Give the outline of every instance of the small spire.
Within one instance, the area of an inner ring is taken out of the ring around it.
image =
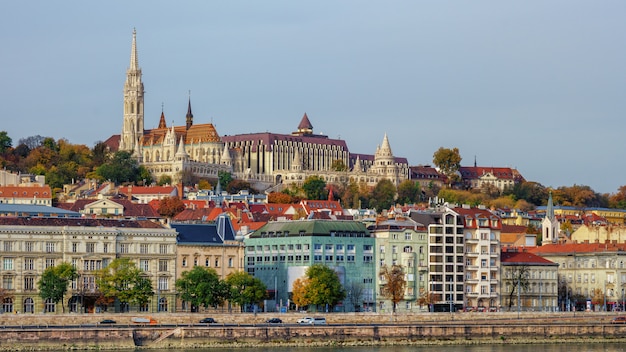
[[[166,123],[165,117],[164,114],[164,105],[162,102],[162,112],[161,114],[159,123],[158,128],[161,129],[167,128]]]
[[[188,110],[186,117],[186,129],[189,129],[193,124],[193,117],[190,100],[190,91],[189,91]]]

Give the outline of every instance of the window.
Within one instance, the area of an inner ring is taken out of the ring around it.
[[[148,245],[149,244],[143,243],[141,244],[140,245],[140,254],[148,254],[149,250]]]
[[[167,260],[159,260],[159,271],[168,271],[168,264]]]
[[[29,291],[31,291],[35,289],[35,280],[34,276],[28,276],[24,277],[24,290]]]
[[[168,245],[166,244],[160,244],[159,249],[159,253],[162,254],[166,254],[170,253],[168,251]]]
[[[78,252],[78,248],[79,244],[75,242],[73,243],[72,244],[72,252],[74,253]]]
[[[182,266],[185,267],[187,266],[187,258],[185,257],[183,257],[182,262]]]
[[[13,290],[13,277],[11,276],[3,276],[2,284],[2,288],[3,288],[6,290]]]
[[[158,280],[158,290],[164,291],[162,290],[168,290],[168,278],[166,277],[159,277]]]
[[[331,244],[326,244],[325,247],[325,251],[333,251],[333,245]]]
[[[9,252],[13,251],[13,242],[11,241],[4,241],[4,250],[5,252]]]
[[[108,253],[108,243],[104,243],[103,248],[103,253]]]
[[[55,252],[55,243],[53,242],[46,242],[46,251],[47,253],[51,253]]]
[[[412,234],[410,232],[406,232],[408,233],[405,233],[405,240],[412,240]]]
[[[231,268],[233,267],[233,262],[234,262],[233,258],[229,258],[228,261],[228,267]]]
[[[86,244],[86,252],[89,253],[95,253],[96,244],[92,242]]]
[[[148,272],[149,270],[149,260],[147,259],[142,259],[140,260],[140,264],[139,266],[142,271]]]
[[[120,246],[120,253],[125,254],[129,253],[129,244],[123,243],[121,243]]]
[[[34,270],[34,258],[25,258],[24,261],[24,270],[30,271],[28,270]]]
[[[3,270],[13,270],[13,258],[4,258],[3,261]]]
[[[220,263],[221,257],[216,257],[215,260],[215,267],[218,268],[220,267]]]
[[[322,249],[322,245],[320,244],[314,244],[314,250],[320,250]]]
[[[28,241],[30,242],[25,242],[25,250],[26,252],[30,252],[34,251],[34,242],[32,242]]]

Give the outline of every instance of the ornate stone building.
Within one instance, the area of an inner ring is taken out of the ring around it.
[[[127,220],[48,218],[5,217],[0,219],[0,250],[2,286],[6,293],[2,302],[4,313],[20,312],[25,313],[61,313],[61,308],[53,302],[41,300],[37,284],[46,268],[66,262],[74,266],[80,276],[72,282],[63,304],[71,312],[95,312],[99,310],[155,312],[160,311],[174,311],[175,293],[176,246],[177,232],[150,221],[131,221]],[[96,286],[96,274],[99,269],[107,267],[115,258],[130,258],[151,282],[155,294],[148,304],[138,307],[128,307],[117,303],[109,305],[97,302],[100,294]]]
[[[295,183],[300,184],[311,175],[321,176],[328,183],[339,183],[351,180],[373,186],[382,179],[388,179],[396,185],[409,178],[409,170],[406,158],[394,157],[386,134],[374,155],[360,154],[351,154],[344,140],[332,139],[325,135],[313,133],[313,126],[305,113],[295,132],[283,134],[265,132],[233,135],[220,137],[213,124],[194,124],[190,100],[188,106],[185,126],[167,126],[165,116],[162,111],[157,129],[144,130],[144,88],[137,54],[136,33],[133,32],[130,63],[124,86],[124,118],[121,135],[110,139],[109,145],[117,145],[118,149],[132,152],[134,157],[149,170],[155,179],[167,174],[176,183],[180,180],[183,172],[190,172],[203,178],[217,178],[219,171],[231,172],[235,178],[245,180],[258,189],[265,189],[275,185]]]

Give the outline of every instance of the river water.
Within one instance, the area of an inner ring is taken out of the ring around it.
[[[185,349],[149,350],[155,352],[619,352],[626,351],[626,343],[556,343],[554,344],[508,344],[486,345],[453,345],[421,346],[369,346],[347,347],[274,347],[232,348]]]

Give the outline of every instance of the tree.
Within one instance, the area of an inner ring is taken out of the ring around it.
[[[348,285],[346,294],[349,301],[353,306],[355,311],[360,311],[360,307],[363,302],[363,297],[365,290],[363,283],[358,281],[353,281]]]
[[[293,284],[292,293],[292,300],[295,305],[299,308],[308,306],[311,302],[308,296],[307,288],[309,284],[309,280],[305,277],[301,277],[296,279]]]
[[[314,175],[307,177],[303,183],[302,188],[308,200],[322,200],[327,198],[329,196],[325,190],[326,186],[326,182],[319,176]]]
[[[40,135],[35,135],[37,136],[30,136],[26,138],[20,139],[17,144],[23,144],[25,145],[31,150],[35,149],[43,144],[43,140],[47,138]]]
[[[172,218],[180,213],[185,209],[185,205],[181,199],[176,196],[164,198],[159,201],[158,210],[159,214],[164,217]]]
[[[386,265],[382,265],[379,275],[384,279],[384,284],[381,292],[382,296],[388,299],[392,302],[392,310],[395,314],[397,305],[404,297],[406,283],[404,276],[403,268],[399,265],[393,265],[390,267]]]
[[[451,149],[440,147],[433,155],[433,163],[443,174],[447,176],[449,181],[449,186],[456,179],[457,173],[460,168],[460,164],[462,159],[458,148]]]
[[[99,270],[97,274],[96,281],[102,295],[108,298],[114,298],[123,303],[142,305],[149,301],[154,294],[151,281],[148,277],[143,276],[143,273],[130,258],[117,258],[110,263],[107,267]]]
[[[12,140],[8,135],[6,131],[0,131],[0,154],[5,153],[8,149],[12,147]]]
[[[420,295],[417,301],[417,303],[421,306],[425,306],[426,304],[429,308],[429,312],[433,312],[432,308],[434,303],[438,300],[441,300],[435,294],[423,288],[420,288]]]
[[[160,176],[157,182],[158,187],[159,186],[170,185],[172,184],[172,180],[171,176],[163,174],[163,175]]]
[[[138,181],[139,171],[137,160],[133,159],[131,155],[128,151],[119,151],[113,154],[112,158],[105,163],[96,168],[96,174],[100,176],[104,180],[110,180],[118,184],[126,182],[134,182]]]
[[[198,307],[203,306],[204,308],[215,307],[222,304],[225,300],[229,298],[230,288],[225,282],[221,281],[215,269],[196,266],[191,270],[183,272],[180,279],[176,280],[175,285],[177,289],[181,294],[180,297],[183,301],[188,302],[194,307]]]
[[[397,200],[398,203],[402,204],[419,203],[422,192],[421,194],[421,187],[419,183],[415,181],[409,180],[403,180],[398,186],[397,191],[398,195]]]
[[[38,285],[40,293],[40,297],[44,300],[50,300],[56,304],[60,301],[62,305],[62,312],[65,313],[64,301],[64,297],[67,292],[69,283],[77,277],[77,271],[70,263],[64,262],[58,265],[46,268],[43,273],[41,278],[38,282]]]
[[[394,204],[394,200],[396,195],[396,188],[390,180],[386,179],[381,179],[376,185],[372,191],[371,196],[369,202],[369,206],[376,209],[379,212],[384,209],[388,209]]]
[[[236,194],[240,192],[242,190],[249,190],[251,194],[256,194],[257,192],[253,189],[248,181],[242,180],[232,180],[231,182],[226,185],[224,185],[226,190],[229,194]]]
[[[346,293],[342,286],[338,276],[336,272],[327,266],[320,264],[315,264],[307,269],[306,276],[308,280],[308,285],[306,286],[307,296],[310,304],[319,305],[325,305],[328,307],[332,307],[345,298]]]
[[[331,165],[331,170],[340,172],[345,171],[347,171],[347,167],[344,161],[340,159],[334,159]]]
[[[292,203],[293,198],[292,197],[292,196],[286,193],[280,192],[272,192],[268,194],[267,201],[268,203],[287,204]]]
[[[218,171],[218,179],[221,187],[224,188],[233,180],[232,174],[230,172],[224,171]]]
[[[238,305],[244,312],[246,304],[259,304],[266,296],[267,292],[267,288],[260,279],[254,277],[247,273],[242,271],[238,271],[229,274],[226,279],[226,283],[229,287],[230,291],[229,297],[229,301]]]
[[[508,294],[509,298],[509,303],[508,307],[510,312],[514,299],[514,295],[519,291],[520,293],[528,291],[530,284],[529,280],[530,276],[530,268],[526,265],[512,265],[505,267],[505,274],[504,281],[510,289]]]

